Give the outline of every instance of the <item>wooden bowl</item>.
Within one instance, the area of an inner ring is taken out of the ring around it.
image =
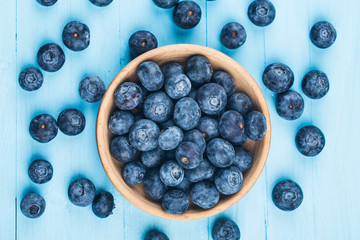
[[[124,197],[134,205],[144,211],[156,216],[163,218],[179,220],[193,220],[208,217],[220,213],[233,205],[241,199],[251,188],[259,177],[264,166],[269,152],[271,134],[270,133],[270,118],[266,102],[257,84],[248,72],[234,60],[226,55],[216,50],[206,47],[196,45],[182,44],[178,44],[158,48],[141,55],[132,61],[121,70],[116,76],[108,88],[103,98],[98,112],[96,134],[98,151],[104,170],[115,187]],[[172,61],[176,61],[184,64],[188,58],[196,53],[207,57],[215,70],[223,70],[229,73],[235,81],[236,85],[236,92],[240,91],[246,93],[251,99],[253,103],[253,109],[261,112],[265,115],[267,123],[267,132],[262,140],[256,142],[249,140],[242,146],[251,152],[254,158],[253,165],[244,175],[244,180],[242,189],[236,194],[229,196],[222,196],[219,202],[213,209],[204,210],[192,204],[184,214],[178,215],[173,215],[166,212],[162,209],[161,202],[156,202],[150,199],[145,192],[142,183],[135,186],[130,186],[123,180],[122,171],[124,164],[114,159],[111,155],[109,149],[109,145],[112,138],[112,134],[108,128],[108,121],[109,117],[115,108],[113,94],[118,85],[126,81],[138,82],[136,71],[139,64],[147,60],[152,60],[161,66],[166,63]]]

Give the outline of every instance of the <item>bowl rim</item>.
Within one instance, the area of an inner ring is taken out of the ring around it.
[[[96,140],[99,157],[106,174],[113,185],[121,195],[136,207],[152,215],[162,218],[176,220],[194,220],[209,217],[219,213],[231,207],[249,192],[259,178],[264,167],[269,153],[271,138],[271,129],[270,116],[266,101],[259,87],[256,82],[252,77],[240,64],[230,57],[219,51],[208,47],[191,44],[174,44],[157,48],[147,52],[130,61],[125,67],[121,69],[113,79],[106,91],[100,104],[97,116],[96,125]],[[162,210],[156,209],[149,204],[145,203],[133,194],[127,189],[122,188],[124,180],[120,181],[114,172],[119,170],[115,169],[111,163],[112,159],[107,157],[109,152],[109,146],[104,146],[103,142],[104,137],[104,128],[108,128],[108,119],[105,119],[105,113],[106,105],[112,100],[113,96],[112,92],[107,90],[115,88],[121,83],[123,78],[125,78],[132,68],[136,68],[141,62],[148,60],[162,53],[174,52],[187,50],[191,55],[205,53],[210,54],[222,59],[225,62],[239,69],[242,73],[248,79],[252,89],[258,97],[259,104],[260,108],[266,119],[267,125],[267,132],[262,140],[264,145],[259,153],[260,154],[257,167],[247,183],[240,191],[229,198],[222,204],[217,204],[214,208],[208,209],[203,209],[197,212],[188,212],[178,215],[170,214]],[[196,49],[195,53],[191,53]]]

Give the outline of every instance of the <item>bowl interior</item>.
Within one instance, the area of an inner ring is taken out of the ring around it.
[[[97,145],[101,161],[106,173],[113,184],[122,195],[133,204],[139,208],[153,215],[163,218],[181,220],[193,220],[211,216],[221,212],[233,205],[245,195],[252,187],[261,173],[266,161],[270,145],[270,119],[268,109],[264,98],[258,86],[250,74],[235,61],[224,54],[213,49],[196,45],[178,44],[161,47],[146,53],[133,60],[118,73],[108,88],[104,96],[99,109],[97,121]],[[112,158],[109,149],[109,145],[113,136],[108,129],[108,120],[111,114],[116,107],[114,103],[113,96],[115,90],[119,84],[126,81],[139,82],[136,72],[137,66],[142,62],[148,60],[154,61],[161,66],[171,61],[176,61],[184,65],[189,57],[196,54],[206,55],[215,70],[223,70],[229,73],[235,81],[236,85],[236,92],[244,92],[249,96],[253,103],[253,109],[261,112],[265,115],[267,122],[267,131],[264,138],[260,141],[255,142],[248,139],[243,147],[252,153],[254,158],[253,166],[244,175],[244,180],[242,189],[236,194],[229,196],[222,196],[219,202],[214,208],[206,210],[193,205],[190,206],[188,211],[180,215],[175,215],[169,214],[162,210],[161,202],[157,202],[150,199],[145,192],[142,183],[135,186],[131,186],[125,183],[122,177],[122,171],[124,164]]]

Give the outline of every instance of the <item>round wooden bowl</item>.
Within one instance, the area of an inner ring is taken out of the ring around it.
[[[116,76],[108,88],[103,98],[98,112],[96,134],[98,151],[104,170],[115,187],[124,197],[134,205],[142,210],[158,217],[177,220],[193,220],[208,217],[220,213],[233,205],[241,199],[251,188],[259,177],[266,162],[270,145],[270,118],[266,102],[257,84],[248,72],[234,60],[226,55],[216,50],[206,47],[196,45],[182,44],[178,44],[158,48],[141,55],[132,61],[121,70]],[[108,121],[109,117],[115,108],[113,94],[118,85],[126,81],[139,82],[136,72],[138,65],[144,61],[149,60],[156,62],[160,66],[171,61],[176,61],[184,64],[189,57],[196,54],[203,55],[207,57],[215,70],[223,70],[229,73],[235,81],[236,85],[236,91],[246,93],[251,99],[253,103],[253,109],[261,112],[265,115],[267,122],[267,130],[266,134],[262,140],[256,142],[249,140],[242,146],[251,152],[254,158],[253,165],[244,175],[243,188],[237,193],[230,196],[222,196],[219,202],[214,208],[206,210],[191,204],[189,208],[184,214],[178,215],[173,215],[166,212],[162,209],[161,202],[157,202],[150,199],[145,192],[142,183],[135,186],[130,186],[123,180],[122,173],[124,164],[114,159],[110,154],[109,145],[112,138],[112,134],[108,128]]]

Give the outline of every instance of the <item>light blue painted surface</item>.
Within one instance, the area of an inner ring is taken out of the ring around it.
[[[217,218],[223,216],[229,217],[236,221],[241,229],[242,239],[271,239],[275,240],[302,239],[360,239],[358,228],[360,221],[360,203],[358,137],[360,130],[359,118],[360,82],[358,71],[360,64],[360,19],[358,12],[360,1],[348,0],[344,3],[335,0],[273,1],[277,11],[276,21],[265,29],[254,26],[247,18],[246,13],[251,0],[220,0],[212,2],[197,0],[203,11],[203,19],[195,29],[186,31],[178,29],[171,21],[171,11],[158,8],[149,0],[116,0],[106,8],[95,7],[86,0],[76,1],[60,0],[52,7],[46,8],[41,6],[34,0],[4,0],[0,9],[0,78],[2,85],[0,89],[0,134],[1,138],[0,153],[0,189],[2,197],[0,208],[0,239],[120,239],[141,239],[146,230],[155,227],[163,231],[172,239],[211,239],[209,232]],[[261,176],[251,191],[238,203],[223,213],[211,218],[188,222],[180,222],[161,219],[143,212],[132,205],[117,192],[105,175],[97,155],[95,137],[95,123],[98,104],[89,104],[81,100],[77,92],[79,81],[86,75],[95,74],[100,76],[108,85],[119,70],[129,62],[127,44],[128,37],[135,31],[141,29],[150,30],[157,36],[160,46],[177,43],[191,43],[209,46],[222,51],[231,56],[247,69],[259,84],[268,103],[272,124],[272,141],[268,161]],[[324,71],[330,79],[330,92],[322,100],[311,100],[305,96],[305,112],[299,120],[286,121],[277,116],[274,106],[274,94],[265,88],[261,81],[261,75],[265,66],[275,61],[285,62],[293,69],[296,79],[293,89],[301,91],[301,77],[312,68]],[[68,137],[59,132],[58,136],[49,144],[40,144],[32,140],[28,132],[28,126],[32,117],[40,113],[50,113],[56,118],[61,110],[69,106],[79,108],[86,115],[87,125],[83,133],[75,137]],[[49,41],[62,45],[66,55],[66,63],[60,71],[55,73],[44,73],[45,82],[38,91],[31,93],[22,90],[17,83],[18,74],[25,66],[36,65],[36,52],[42,44]],[[108,190],[114,194],[116,203],[114,214],[106,219],[99,219],[93,215],[90,207],[82,208],[75,207],[67,199],[67,188],[72,179],[78,176],[89,177],[98,188]],[[290,178],[298,182],[304,192],[304,201],[298,209],[292,212],[281,212],[271,202],[271,189],[280,178]],[[314,158],[305,158],[295,149],[294,138],[297,130],[302,126],[310,123],[316,125],[322,129],[326,137],[326,147],[320,155]],[[91,31],[91,46],[83,52],[75,53],[65,48],[61,40],[62,29],[70,20],[78,20],[87,24]],[[333,23],[338,33],[338,38],[333,46],[325,50],[316,49],[307,38],[310,28],[317,20],[327,20]],[[219,43],[219,34],[222,26],[230,21],[238,21],[246,28],[248,38],[244,46],[237,50],[226,50]],[[43,195],[47,203],[46,211],[41,218],[34,220],[27,219],[20,213],[19,204],[22,197],[30,188]],[[51,182],[43,185],[34,185],[27,176],[27,167],[36,157],[43,157],[53,164],[54,176]]]

